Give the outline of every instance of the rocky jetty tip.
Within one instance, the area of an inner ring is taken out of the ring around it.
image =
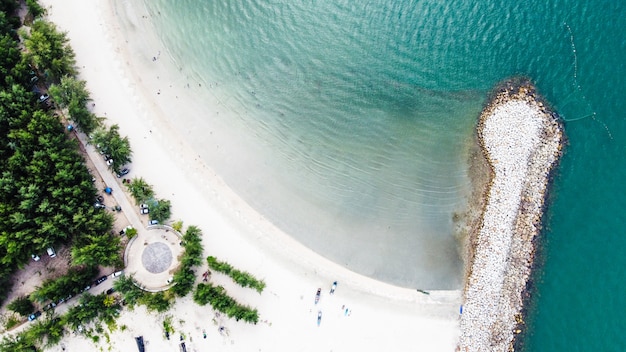
[[[482,214],[482,223],[472,241],[474,247],[464,293],[464,301],[460,323],[461,332],[458,351],[513,351],[515,337],[521,330],[523,323],[523,299],[531,272],[535,250],[535,240],[540,232],[546,192],[551,172],[561,156],[564,137],[561,121],[536,92],[535,88],[528,79],[516,78],[505,82],[496,88],[488,104],[481,113],[477,128],[479,142],[491,168],[491,177]]]

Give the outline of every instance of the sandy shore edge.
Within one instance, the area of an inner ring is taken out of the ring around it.
[[[180,103],[166,72],[152,66],[135,64],[145,58],[130,57],[117,16],[121,14],[112,1],[102,0],[88,2],[77,0],[62,1],[42,0],[49,12],[49,19],[63,31],[67,31],[81,74],[93,99],[95,114],[107,117],[107,124],[119,124],[121,133],[129,137],[133,150],[132,177],[143,177],[153,185],[159,197],[170,199],[174,210],[173,219],[183,219],[186,224],[198,225],[204,232],[205,255],[214,255],[265,280],[268,288],[262,295],[238,287],[216,274],[215,283],[222,285],[238,300],[259,309],[263,323],[255,326],[229,321],[218,321],[229,329],[229,336],[217,333],[213,311],[208,307],[198,307],[188,298],[182,299],[166,314],[147,313],[143,308],[123,312],[118,324],[128,328],[110,333],[108,344],[113,351],[135,349],[133,336],[143,335],[149,343],[149,350],[169,350],[177,348],[177,341],[163,339],[161,323],[165,315],[175,315],[176,330],[188,337],[188,347],[200,350],[246,351],[255,350],[290,351],[294,350],[307,351],[332,350],[336,351],[377,350],[411,351],[415,350],[452,351],[458,340],[458,306],[461,292],[455,291],[432,292],[428,295],[409,289],[392,286],[354,273],[314,253],[277,229],[238,198],[210,168],[195,157],[196,153],[166,120],[161,104],[176,106]],[[90,340],[73,335],[62,341],[67,350],[86,350],[94,346]],[[336,295],[324,294],[319,305],[312,303],[317,286],[327,290],[333,280],[340,281]],[[315,325],[318,310],[325,312],[321,327]],[[351,315],[345,316],[343,306],[350,307]],[[203,329],[208,331],[207,339],[200,338]],[[159,64],[167,57],[162,54]],[[181,113],[189,113],[181,106]]]
[[[521,332],[520,327],[523,323],[523,306],[528,282],[533,264],[536,239],[541,230],[541,221],[544,210],[546,193],[551,173],[561,156],[564,137],[562,125],[557,115],[549,109],[529,80],[521,78],[507,81],[494,90],[492,97],[480,116],[477,128],[479,141],[492,171],[492,177],[487,192],[480,230],[472,240],[473,249],[472,260],[465,289],[463,311],[460,324],[461,332],[459,349],[463,351],[507,351],[513,349],[515,336]]]

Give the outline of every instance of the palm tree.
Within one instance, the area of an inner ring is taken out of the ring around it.
[[[154,192],[151,185],[146,182],[143,178],[133,178],[130,183],[126,184],[131,194],[137,203],[138,204],[142,203],[154,197]]]

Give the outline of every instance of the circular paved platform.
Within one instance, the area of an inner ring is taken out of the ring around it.
[[[181,240],[180,234],[168,226],[160,226],[139,229],[136,237],[132,239],[127,248],[125,253],[126,273],[132,275],[142,288],[149,291],[161,291],[170,288],[170,280],[179,266],[178,258],[183,253],[183,248],[180,244]]]
[[[171,264],[172,260],[172,252],[166,244],[160,242],[156,242],[149,245],[145,248],[142,254],[142,263],[145,269],[151,273],[156,274],[161,273],[168,269]]]

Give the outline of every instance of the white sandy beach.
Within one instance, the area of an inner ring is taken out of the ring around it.
[[[185,333],[188,351],[454,351],[459,337],[459,305],[462,297],[460,291],[440,291],[425,295],[414,290],[395,287],[351,272],[311,251],[280,231],[238,198],[211,169],[210,165],[204,165],[182,136],[178,134],[165,114],[174,109],[183,114],[207,112],[190,110],[179,98],[194,93],[167,79],[176,79],[167,53],[162,50],[156,65],[148,51],[158,52],[159,45],[154,38],[146,38],[144,55],[131,58],[118,22],[120,15],[108,0],[41,0],[49,12],[49,19],[69,35],[81,74],[93,99],[95,114],[107,117],[107,124],[119,124],[121,134],[129,136],[133,152],[130,177],[143,177],[153,185],[158,197],[172,200],[173,220],[182,219],[186,225],[198,225],[204,232],[205,255],[214,255],[265,280],[267,287],[263,294],[237,287],[226,278],[214,273],[212,281],[225,287],[238,301],[258,308],[262,322],[255,326],[227,319],[216,323],[228,328],[228,336],[219,334],[211,307],[197,307],[189,297],[178,301],[169,312],[159,315],[147,313],[143,307],[123,312],[117,326],[128,325],[128,330],[111,333],[109,344],[103,338],[99,345],[103,350],[130,351],[135,350],[134,336],[143,335],[147,342],[146,351],[174,350],[179,342],[179,333]],[[93,348],[93,342],[74,335],[62,341],[66,351],[85,351]],[[176,332],[169,342],[163,338],[162,320],[165,315],[172,315]],[[323,291],[320,304],[314,305],[314,293],[319,286]],[[328,295],[331,282],[337,280],[339,285],[334,295]],[[324,312],[321,326],[315,324],[318,310]],[[343,305],[352,312],[344,316]],[[207,339],[202,338],[202,329],[207,331]],[[131,22],[140,15],[130,14]],[[61,351],[61,344],[51,349]],[[171,110],[162,109],[165,103]]]

